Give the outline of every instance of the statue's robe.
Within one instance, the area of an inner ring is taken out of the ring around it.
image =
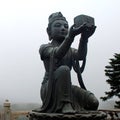
[[[55,46],[49,43],[50,44],[45,44],[41,46],[39,51],[40,53],[41,58],[43,61],[45,68],[45,72],[46,70],[44,77],[41,88],[41,98],[43,103],[41,108],[41,112],[46,112],[50,113],[57,112],[61,112],[63,105],[67,102],[71,103],[72,107],[78,112],[85,109],[97,109],[98,105],[98,102],[94,95],[92,93],[77,86],[72,85],[71,80],[71,76],[70,72],[73,66],[74,60],[73,55],[76,49],[70,48],[63,58],[60,59],[56,58],[55,54],[55,50],[57,46]]]

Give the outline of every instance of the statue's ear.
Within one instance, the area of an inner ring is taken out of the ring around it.
[[[47,29],[46,30],[50,41],[52,39],[50,30],[47,26]]]

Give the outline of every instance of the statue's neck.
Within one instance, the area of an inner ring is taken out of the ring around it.
[[[57,40],[53,39],[51,43],[52,44],[56,46],[58,46],[65,40],[62,39],[58,40],[57,38]]]

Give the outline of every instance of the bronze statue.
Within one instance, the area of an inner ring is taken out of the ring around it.
[[[93,24],[93,20],[89,26],[86,20],[81,23],[77,22],[77,20],[79,21],[80,16],[74,19],[75,23],[70,28],[66,19],[62,14],[61,12],[57,12],[52,14],[49,16],[49,23],[47,28],[47,32],[49,37],[50,43],[41,45],[40,49],[39,50],[40,56],[44,64],[45,70],[44,80],[43,80],[41,88],[41,98],[43,103],[41,108],[38,110],[34,110],[38,112],[53,113],[74,113],[79,112],[82,110],[96,110],[98,107],[98,101],[94,95],[94,94],[87,90],[86,89],[82,80],[81,74],[83,71],[85,64],[86,57],[87,53],[87,48],[88,38],[95,32],[96,26]],[[78,76],[78,77],[81,87],[76,86],[71,84],[71,74],[70,72],[72,68],[74,69]],[[71,45],[74,41],[75,36],[79,35],[80,34],[81,34],[80,43],[79,41],[78,49],[72,48],[71,49]],[[83,61],[83,66],[79,68],[79,61]],[[84,15],[84,17],[89,19],[89,16],[85,17]]]

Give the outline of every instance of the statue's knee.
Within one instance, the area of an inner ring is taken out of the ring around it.
[[[55,78],[56,80],[60,80],[61,82],[61,80],[65,81],[66,80],[70,80],[70,68],[67,66],[60,66],[55,72]]]
[[[70,68],[67,66],[64,65],[59,67],[59,71],[61,74],[65,74],[70,72]]]

